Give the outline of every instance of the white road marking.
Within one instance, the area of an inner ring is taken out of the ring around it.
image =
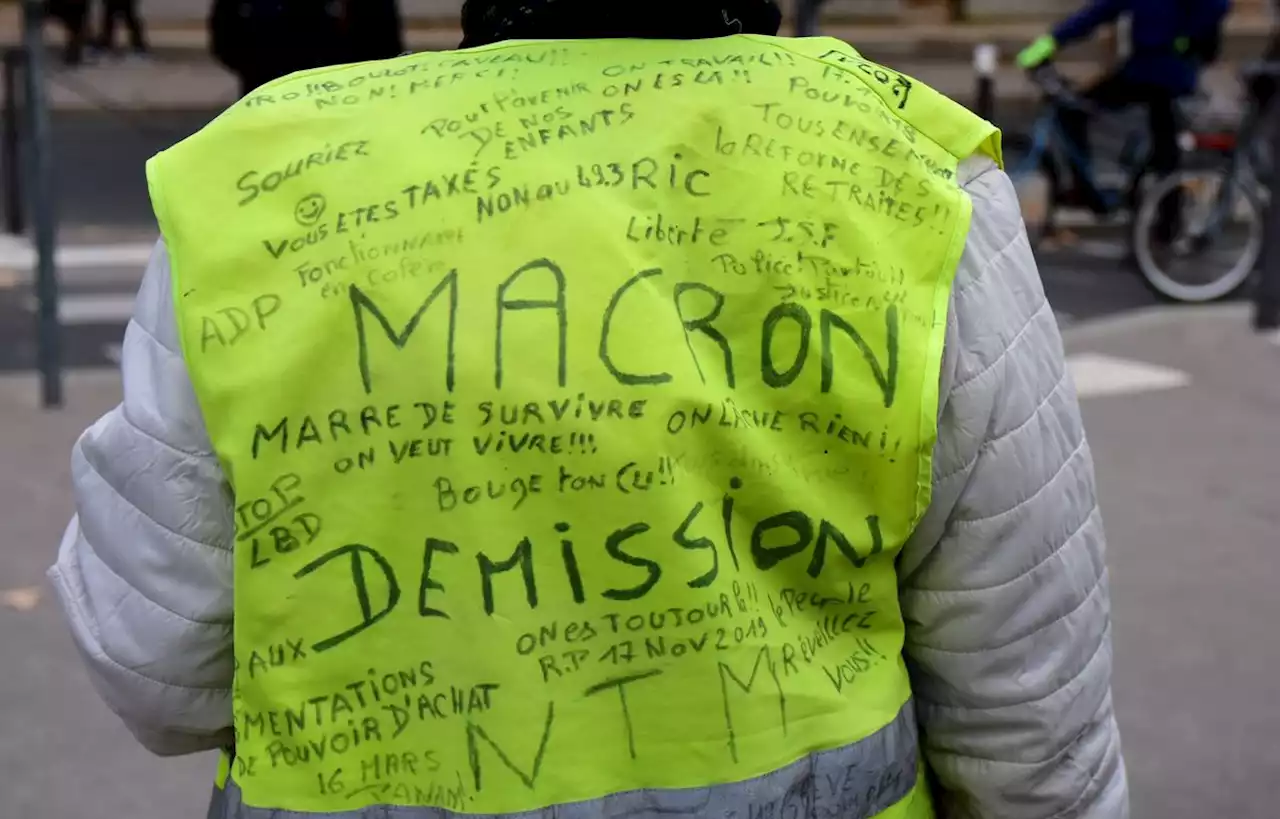
[[[128,267],[141,267],[147,265],[155,246],[152,242],[91,245],[71,245],[58,247],[55,256],[56,266],[60,268]],[[23,238],[0,234],[0,267],[29,271],[33,270],[36,264],[36,253],[30,242]]]
[[[1187,373],[1167,367],[1095,353],[1085,353],[1068,357],[1068,367],[1074,379],[1079,397],[1084,398],[1132,394],[1173,389],[1190,385],[1191,379]]]
[[[1082,239],[1071,249],[1097,260],[1114,262],[1118,263],[1124,261],[1129,253],[1129,249],[1123,240],[1115,240],[1111,241],[1091,239]]]
[[[125,324],[132,316],[137,296],[130,294],[98,294],[94,295],[66,295],[59,299],[59,322],[66,326],[93,324]],[[27,310],[34,313],[37,309],[37,301],[31,297],[26,304]]]

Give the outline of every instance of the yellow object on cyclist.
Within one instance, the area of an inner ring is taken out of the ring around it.
[[[1057,40],[1051,35],[1042,35],[1019,53],[1017,57],[1017,63],[1023,70],[1030,70],[1050,60],[1057,51]]]

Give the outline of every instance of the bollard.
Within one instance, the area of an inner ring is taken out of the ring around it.
[[[1280,329],[1280,111],[1280,95],[1274,87],[1265,98],[1265,107],[1258,114],[1264,132],[1270,141],[1271,166],[1267,175],[1270,198],[1264,218],[1264,246],[1261,261],[1260,274],[1255,291],[1253,326],[1258,332],[1273,332]],[[1280,83],[1280,63],[1276,59],[1280,52],[1280,32],[1277,32],[1265,56],[1267,81],[1273,84]],[[1262,105],[1264,101],[1255,97],[1251,102],[1255,105]]]
[[[974,67],[976,79],[975,112],[987,121],[993,121],[995,116],[995,75],[998,65],[998,48],[995,44],[984,43],[976,46],[974,50]]]
[[[796,19],[796,37],[811,37],[817,34],[819,10],[822,0],[797,0]]]
[[[1254,328],[1260,332],[1280,331],[1280,205],[1280,167],[1269,173],[1270,200],[1264,218],[1264,243],[1260,276],[1255,293]],[[1280,159],[1280,129],[1277,122],[1277,113],[1272,105],[1272,110],[1265,114],[1268,129],[1270,133],[1272,157]]]
[[[20,235],[24,230],[22,196],[21,145],[19,123],[19,113],[21,106],[21,89],[19,78],[23,55],[19,49],[5,48],[2,54],[3,93],[4,97],[2,114],[0,118],[0,161],[2,165],[0,172],[0,182],[4,189],[5,229],[9,234]]]
[[[1264,243],[1257,285],[1254,294],[1254,306],[1253,327],[1260,332],[1269,332],[1280,329],[1280,205],[1280,166],[1280,119],[1277,93],[1273,90],[1264,97],[1253,96],[1250,103],[1261,108],[1257,115],[1262,131],[1270,142],[1271,160],[1273,166],[1266,175],[1269,189],[1269,203],[1263,217],[1263,229]],[[1280,81],[1280,63],[1267,61],[1264,73],[1270,82]]]
[[[23,0],[23,41],[26,58],[24,108],[31,157],[30,194],[36,254],[37,336],[37,356],[41,379],[42,404],[46,408],[61,407],[63,400],[62,345],[58,306],[59,296],[55,261],[56,239],[56,207],[54,198],[49,116],[44,89],[44,62],[43,21],[44,5],[42,0]]]

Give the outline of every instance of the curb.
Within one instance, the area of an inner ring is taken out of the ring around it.
[[[1137,309],[1095,319],[1084,319],[1065,328],[1060,332],[1065,343],[1080,343],[1103,340],[1138,329],[1151,329],[1173,323],[1182,323],[1191,320],[1223,321],[1228,319],[1247,325],[1251,309],[1247,302],[1230,302],[1202,305],[1159,305]]]

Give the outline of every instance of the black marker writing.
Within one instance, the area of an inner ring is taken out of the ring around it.
[[[305,157],[291,161],[282,168],[264,174],[253,169],[241,176],[236,185],[236,189],[246,194],[237,204],[242,207],[250,203],[265,193],[272,193],[289,180],[300,177],[314,168],[321,167],[338,162],[345,162],[357,158],[370,156],[368,148],[370,142],[363,140],[342,143],[336,147],[326,146],[322,151],[310,153]]]
[[[663,674],[662,670],[656,669],[608,680],[590,687],[584,693],[584,697],[591,697],[611,689],[616,689],[618,693],[621,707],[629,755],[632,760],[637,759],[632,721],[626,695],[626,685],[654,677]]]
[[[360,544],[350,544],[334,550],[320,557],[298,570],[293,577],[300,579],[311,574],[337,558],[350,555],[351,580],[361,612],[361,622],[343,632],[313,644],[312,650],[318,653],[332,649],[376,624],[394,609],[400,598],[400,590],[390,563],[376,550]],[[365,560],[366,556],[381,570],[388,585],[387,599],[380,611],[374,613],[369,596],[369,590],[365,577]]]
[[[496,346],[495,359],[495,386],[501,390],[503,384],[504,350],[504,322],[509,312],[550,309],[555,311],[558,335],[557,384],[561,387],[566,386],[567,348],[567,334],[568,320],[566,302],[564,273],[558,266],[546,259],[541,259],[525,265],[514,273],[497,288]],[[554,298],[534,299],[511,299],[506,293],[518,284],[523,276],[545,270],[552,275],[555,286]]]
[[[419,595],[419,614],[423,617],[439,617],[448,619],[449,615],[441,610],[427,606],[427,595],[430,590],[444,592],[445,588],[442,584],[430,578],[432,567],[433,557],[437,552],[448,555],[456,555],[459,550],[456,544],[431,538],[427,538],[423,554],[423,565]]]
[[[469,762],[473,777],[475,790],[480,793],[483,789],[483,783],[479,741],[483,740],[498,757],[505,767],[517,776],[527,789],[534,790],[544,758],[554,722],[555,712],[554,702],[548,702],[547,714],[540,742],[530,771],[526,772],[515,765],[503,749],[494,741],[483,727],[475,723],[469,723],[467,729],[468,751]]]
[[[366,393],[373,393],[373,377],[369,357],[369,349],[365,323],[365,313],[372,314],[397,350],[402,350],[416,330],[423,316],[437,298],[447,289],[449,294],[448,305],[448,325],[446,355],[446,384],[449,391],[453,391],[455,378],[455,355],[456,323],[458,296],[457,271],[453,270],[443,278],[410,319],[401,332],[397,333],[374,301],[355,285],[350,286],[350,295],[355,322],[359,349],[359,365],[362,383]]]

